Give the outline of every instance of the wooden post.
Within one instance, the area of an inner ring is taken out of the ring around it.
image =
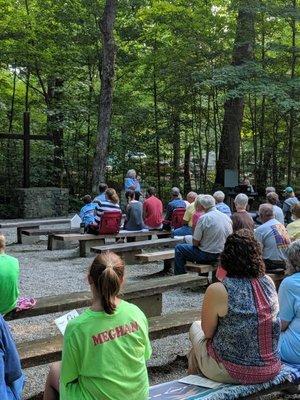
[[[29,188],[30,184],[30,114],[27,110],[23,115],[23,136],[24,134],[23,141],[24,144],[23,149],[23,188]]]

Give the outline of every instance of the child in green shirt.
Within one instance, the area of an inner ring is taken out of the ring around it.
[[[91,265],[88,277],[93,297],[92,306],[76,318],[69,322],[65,333],[61,366],[59,362],[52,365],[47,380],[44,395],[44,400],[118,400],[122,399],[141,400],[147,400],[149,387],[146,362],[151,357],[151,348],[148,335],[148,325],[146,317],[138,307],[118,298],[119,293],[124,279],[124,264],[120,257],[113,253],[108,252],[97,256]]]

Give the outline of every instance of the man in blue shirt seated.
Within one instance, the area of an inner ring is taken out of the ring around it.
[[[82,199],[85,205],[81,208],[79,215],[83,223],[87,226],[94,223],[95,217],[94,219],[95,214],[94,210],[95,210],[97,204],[93,202],[90,195],[85,195]]]
[[[218,191],[214,193],[213,196],[216,202],[216,204],[215,206],[217,210],[225,214],[230,217],[231,215],[231,211],[228,205],[224,203],[225,195],[222,191]]]
[[[174,210],[178,208],[186,208],[186,204],[184,200],[183,201],[181,197],[179,188],[175,187],[173,187],[171,191],[172,200],[168,203],[166,210],[165,220],[163,222],[163,229],[166,230],[170,230],[170,223],[172,219],[172,215]]]
[[[99,194],[94,198],[93,203],[96,203],[97,201],[102,202],[106,201],[106,199],[105,192],[108,187],[106,183],[100,183],[99,186]]]

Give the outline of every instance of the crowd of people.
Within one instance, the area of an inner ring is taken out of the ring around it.
[[[205,292],[200,320],[193,323],[190,329],[191,350],[188,356],[188,372],[194,374],[200,374],[217,382],[239,384],[251,384],[267,382],[275,377],[280,371],[284,362],[300,365],[300,204],[291,187],[285,189],[286,198],[282,205],[274,188],[266,188],[266,201],[260,205],[255,223],[247,208],[249,198],[242,192],[235,197],[233,211],[225,202],[224,192],[218,191],[212,195],[189,192],[185,201],[177,187],[172,188],[170,200],[163,218],[163,205],[152,187],[148,188],[145,201],[140,203],[141,189],[135,171],[130,170],[126,179],[126,196],[128,200],[125,224],[127,230],[145,229],[170,229],[173,236],[184,236],[185,242],[175,246],[175,274],[184,274],[186,261],[201,263],[218,263],[220,272],[218,281],[210,285]],[[104,253],[96,257],[89,268],[88,279],[92,296],[92,305],[79,316],[68,323],[65,335],[61,362],[52,364],[45,386],[44,400],[95,399],[118,399],[147,400],[149,387],[146,363],[151,356],[147,319],[139,308],[121,299],[119,295],[124,284],[125,265],[122,259],[114,253]],[[0,399],[11,392],[16,396],[7,398],[20,399],[24,380],[14,342],[4,319],[0,316],[1,366]],[[5,237],[0,234],[0,290],[3,295],[0,302],[1,312],[5,319],[14,309],[19,295],[19,265],[16,259],[5,254]],[[90,196],[84,196],[85,205],[80,214],[90,230],[95,232],[105,212],[120,209],[119,200],[115,190],[101,183],[99,195],[92,201]],[[272,279],[266,273],[285,270],[286,276],[280,285],[278,295]],[[177,209],[184,210],[182,227],[172,229],[172,218]]]

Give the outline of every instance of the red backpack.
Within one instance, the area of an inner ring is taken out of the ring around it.
[[[174,230],[183,226],[183,219],[186,209],[184,208],[177,208],[173,210],[172,215],[171,222],[171,226]]]
[[[115,234],[119,233],[121,223],[122,215],[121,211],[105,211],[102,215],[100,220],[99,229],[99,233],[100,235],[107,234]]]

